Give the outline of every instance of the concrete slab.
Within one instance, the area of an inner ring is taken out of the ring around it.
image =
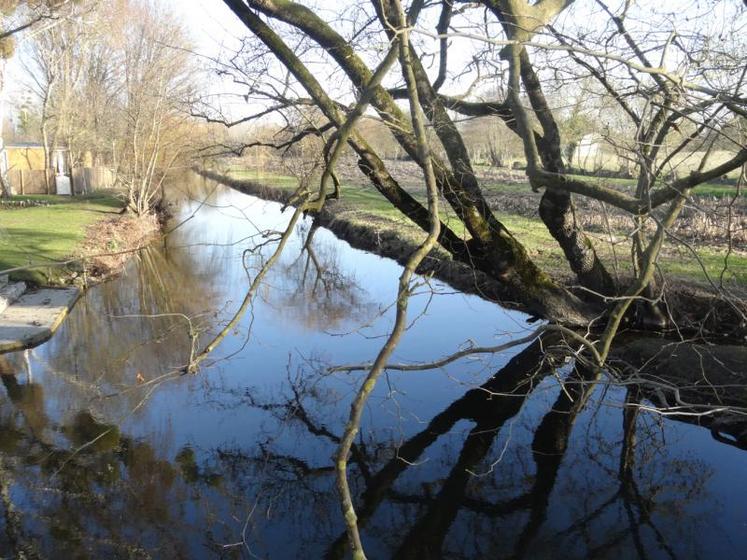
[[[5,311],[5,309],[19,299],[26,290],[26,284],[23,282],[15,282],[11,283],[7,283],[3,286],[0,282],[0,315]]]
[[[61,324],[77,300],[80,294],[79,288],[63,288],[59,289],[43,289],[29,292],[22,296],[13,304],[0,314],[0,353],[14,351],[32,347],[47,341]]]

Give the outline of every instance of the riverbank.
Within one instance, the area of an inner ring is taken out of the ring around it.
[[[74,278],[88,285],[106,280],[121,272],[129,258],[138,250],[148,245],[161,229],[161,221],[156,214],[150,214],[146,216],[137,216],[130,214],[122,214],[115,217],[106,218],[89,226],[84,239],[77,249],[75,255],[81,259],[74,272]]]
[[[159,228],[158,220],[154,217],[139,218],[122,212],[123,203],[114,192],[97,192],[87,195],[73,197],[50,195],[28,196],[14,196],[0,211],[0,273],[8,273],[12,280],[25,282],[33,287],[84,284],[101,281],[119,272],[131,252],[144,245]]]
[[[147,244],[160,225],[156,216],[139,217],[121,212],[124,204],[115,194],[102,192],[81,196],[21,196],[1,201],[0,221],[0,304],[0,354],[36,346],[49,339],[61,325],[79,297],[81,290],[119,273],[132,253]]]

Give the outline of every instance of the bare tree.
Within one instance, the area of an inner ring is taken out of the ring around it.
[[[438,241],[453,257],[503,282],[509,296],[535,314],[567,324],[584,325],[614,308],[621,293],[630,301],[642,295],[651,300],[663,283],[652,284],[661,243],[652,243],[664,206],[682,197],[686,200],[695,186],[740,168],[747,158],[741,139],[733,138],[732,156],[712,166],[707,159],[673,182],[666,170],[672,154],[703,138],[707,128],[722,137],[722,118],[744,112],[743,81],[737,53],[723,58],[715,71],[712,58],[705,56],[684,62],[684,40],[647,38],[645,25],[637,19],[635,33],[626,31],[624,19],[601,3],[573,7],[572,16],[592,9],[600,23],[610,22],[594,35],[565,17],[563,30],[550,26],[561,12],[569,9],[569,2],[487,2],[472,4],[441,2],[430,6],[416,1],[408,9],[414,30],[413,56],[421,103],[441,149],[432,150],[440,192],[468,234],[466,241],[445,226]],[[257,38],[244,44],[242,73],[251,96],[273,104],[268,110],[283,111],[300,104],[314,103],[335,128],[342,122],[339,112],[350,104],[343,98],[330,95],[305,65],[323,61],[341,72],[335,78],[346,83],[335,91],[364,93],[374,73],[367,61],[394,33],[384,25],[381,5],[375,1],[368,10],[358,10],[352,24],[325,20],[313,8],[294,2],[227,2]],[[523,143],[531,188],[542,192],[539,215],[562,249],[582,291],[571,291],[534,263],[519,240],[500,221],[485,200],[464,139],[453,117],[455,113],[466,117],[491,116],[502,119]],[[582,79],[621,108],[633,122],[627,156],[639,177],[635,195],[567,174],[557,110],[544,90]],[[629,216],[632,224],[632,273],[618,283],[581,227],[572,196],[603,203]],[[485,65],[492,65],[505,98],[469,102],[465,97],[438,93],[449,77],[447,59],[450,46],[458,40],[470,44]],[[359,132],[347,139],[363,171],[377,189],[415,223],[427,230],[426,208],[407,197],[384,161]],[[386,85],[376,85],[371,104],[406,153],[421,166],[411,124],[396,100],[407,98],[406,90],[390,79]],[[668,318],[662,305],[634,305],[640,322],[663,328]],[[429,74],[418,49],[424,49],[438,40],[439,74]],[[698,122],[695,136],[671,143],[687,122]],[[303,38],[295,52],[284,30],[290,27]],[[439,14],[451,23],[445,30],[429,30]],[[705,40],[706,32],[688,36],[692,49]],[[257,62],[268,52],[276,56],[280,66]],[[487,24],[475,24],[477,14],[488,13]],[[264,85],[273,80],[285,84],[284,89]],[[605,52],[596,49],[605,40],[610,46]],[[556,80],[545,71],[553,63]],[[658,67],[649,61],[655,55],[662,61]],[[506,38],[493,39],[499,28]],[[660,234],[662,243],[667,236],[667,225]],[[676,223],[676,211],[669,222]]]
[[[554,324],[541,329],[563,332],[570,352],[585,370],[582,389],[562,405],[575,415],[584,405],[612,355],[612,344],[625,320],[635,318],[640,324],[664,331],[678,315],[667,303],[669,285],[657,271],[659,257],[674,228],[696,186],[740,169],[747,161],[745,141],[728,126],[745,114],[745,58],[736,40],[717,49],[709,49],[710,29],[696,29],[654,12],[648,16],[627,2],[618,12],[600,1],[574,4],[565,0],[524,0],[412,2],[405,15],[397,1],[377,1],[354,10],[318,11],[316,5],[284,0],[224,0],[252,34],[232,62],[230,71],[248,90],[247,99],[265,100],[269,107],[246,118],[252,121],[273,112],[284,115],[300,106],[314,105],[328,122],[302,130],[291,139],[297,142],[310,135],[324,139],[324,167],[318,190],[302,187],[291,200],[303,211],[319,213],[331,198],[346,195],[334,179],[336,156],[345,142],[357,157],[359,168],[382,195],[456,259],[504,284],[509,298]],[[542,194],[537,212],[557,243],[576,277],[575,290],[541,269],[487,203],[456,116],[499,118],[521,140],[530,188]],[[615,134],[606,134],[636,174],[634,191],[576,177],[568,172],[560,126],[567,116],[578,119],[582,111],[553,106],[569,83],[575,98],[593,92],[600,108],[615,104]],[[402,332],[409,281],[427,243],[414,252],[400,280],[395,326],[374,362],[359,367],[369,372],[354,400],[336,458],[337,483],[351,549],[355,558],[365,558],[347,478],[347,462],[365,403],[382,371],[400,367],[386,362]],[[440,221],[430,195],[428,208],[409,194],[355,124],[370,105],[407,155],[420,166],[427,181],[454,213],[466,235],[462,236]],[[629,221],[630,273],[613,277],[577,215],[592,208],[591,202],[609,207]],[[474,49],[474,65],[489,68],[503,98],[470,101],[469,90],[461,95],[441,93],[461,86],[463,72],[449,73],[449,51],[455,43]],[[713,285],[713,295],[725,302],[737,324],[745,320],[744,302],[723,287]],[[526,533],[528,540],[545,515],[543,503],[536,503]],[[716,140],[729,145],[729,155],[719,163],[710,159]],[[310,66],[326,64],[335,83],[326,87]],[[674,175],[671,168],[677,154],[689,154],[694,161]],[[395,47],[399,48],[401,79],[388,76]],[[435,44],[438,64],[434,71],[427,68],[425,50]],[[583,335],[566,329],[563,325],[591,327]],[[409,101],[409,115],[398,102]],[[279,64],[266,61],[271,53]]]
[[[127,188],[130,209],[139,215],[152,210],[160,197],[160,188],[167,172],[182,155],[189,138],[188,124],[188,112],[183,105],[190,97],[193,85],[192,77],[194,69],[187,51],[186,33],[172,16],[147,3],[132,6],[131,26],[123,35],[119,53],[123,68],[123,133],[121,139],[119,168],[120,178]]]
[[[57,24],[35,34],[29,42],[29,54],[26,68],[30,89],[37,97],[40,104],[40,133],[44,150],[44,166],[46,170],[53,167],[52,155],[62,143],[72,152],[72,131],[76,126],[73,115],[74,105],[83,73],[83,62],[87,57],[87,52],[95,38],[90,25],[82,20],[90,10],[92,5],[86,2],[73,6]],[[46,174],[47,192],[51,192],[51,185]]]
[[[16,51],[17,36],[41,29],[49,29],[57,25],[65,15],[68,7],[72,3],[68,0],[37,0],[29,1],[7,0],[0,3],[0,122],[3,122],[5,114],[5,98],[4,94],[6,83],[5,67],[8,60],[13,57]],[[7,170],[3,165],[0,169],[0,188],[3,197],[10,196],[10,188],[5,174]],[[4,145],[2,139],[2,131],[0,131],[0,150]]]
[[[152,212],[159,202],[162,185],[168,171],[179,161],[183,161],[196,135],[186,107],[193,94],[196,70],[185,29],[172,14],[150,2],[126,1],[112,7],[94,3],[80,3],[65,21],[36,35],[31,46],[29,72],[41,106],[41,132],[49,165],[49,155],[61,142],[65,143],[72,158],[78,162],[84,159],[103,161],[114,168],[119,182],[125,187],[129,209],[138,215]]]

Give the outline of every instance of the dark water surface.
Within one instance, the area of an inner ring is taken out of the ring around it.
[[[354,249],[322,229],[313,235],[313,255],[299,253],[310,224],[302,223],[280,261],[266,277],[252,308],[196,376],[179,376],[151,382],[187,363],[190,352],[189,322],[204,343],[239,305],[261,261],[274,247],[244,253],[264,240],[257,231],[282,228],[289,216],[277,206],[199,180],[174,189],[180,209],[171,226],[184,222],[164,241],[143,252],[119,278],[88,291],[54,339],[30,351],[0,357],[4,395],[0,403],[0,554],[5,557],[94,558],[316,558],[345,556],[345,542],[331,460],[361,374],[326,374],[329,365],[366,362],[374,357],[392,322],[398,264]],[[539,343],[494,356],[463,360],[435,372],[392,372],[382,378],[369,405],[353,457],[350,474],[369,558],[744,558],[747,550],[747,452],[714,440],[708,430],[643,411],[635,415],[625,408],[626,389],[571,383],[561,390],[557,379],[569,375],[569,365],[550,372],[537,368],[543,353]],[[395,361],[431,360],[455,351],[468,340],[488,346],[526,335],[532,327],[524,316],[431,281],[411,303],[412,324],[396,352]]]

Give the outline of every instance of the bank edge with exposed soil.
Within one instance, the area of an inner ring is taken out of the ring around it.
[[[23,265],[7,270],[11,281],[23,281],[30,290],[71,286],[85,288],[107,280],[122,272],[128,260],[141,249],[146,248],[161,231],[169,216],[165,211],[141,217],[122,211],[118,211],[85,226],[84,237],[65,258],[53,260],[48,263]],[[35,275],[23,274],[27,271],[37,271]]]
[[[139,250],[148,246],[161,230],[166,218],[156,213],[140,216],[125,212],[98,221],[88,226],[84,240],[76,250],[73,258],[79,259],[75,266],[70,267],[69,281],[76,284],[82,284],[86,287],[105,281],[121,273],[129,259]]]

